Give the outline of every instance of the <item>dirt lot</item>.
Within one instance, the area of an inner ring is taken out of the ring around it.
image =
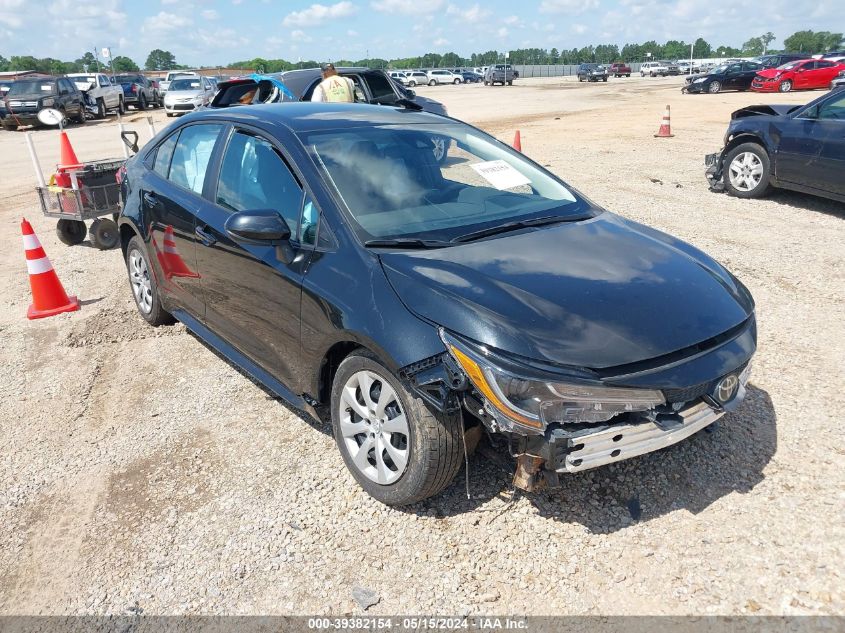
[[[63,246],[54,235],[54,221],[43,218],[31,193],[34,182],[22,133],[0,132],[0,439],[0,614],[119,613],[361,613],[350,594],[355,586],[371,589],[381,601],[367,613],[845,614],[845,445],[840,414],[845,408],[845,206],[800,194],[779,193],[760,201],[743,201],[707,192],[702,157],[719,148],[730,111],[753,102],[806,102],[818,94],[681,96],[679,78],[644,80],[635,77],[586,86],[569,79],[524,80],[514,87],[450,86],[417,89],[447,104],[451,114],[477,124],[509,142],[520,128],[523,150],[603,206],[686,239],[722,261],[749,286],[758,304],[759,344],[748,398],[738,412],[676,447],[596,471],[563,477],[561,489],[535,495],[511,493],[509,472],[477,455],[471,462],[472,501],[465,498],[462,475],[443,495],[402,511],[380,506],[358,489],[345,469],[325,424],[297,414],[254,385],[178,325],[153,331],[136,316],[119,251]],[[18,223],[24,213],[32,222],[65,286],[85,303],[78,313],[30,323],[24,316],[30,298]],[[69,130],[82,160],[121,155],[116,129],[112,120]],[[58,141],[54,130],[34,134],[45,171],[57,162]],[[672,104],[674,139],[654,139],[665,104]]]

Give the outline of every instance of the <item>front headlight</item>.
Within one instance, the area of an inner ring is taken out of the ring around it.
[[[51,107],[54,105],[55,101],[53,97],[46,97],[41,100],[41,103],[42,107]]]
[[[589,382],[586,377],[582,383],[575,375],[547,381],[521,375],[516,371],[498,366],[492,356],[481,350],[474,349],[441,329],[441,338],[452,356],[486,400],[487,409],[506,431],[518,426],[541,434],[548,424],[592,423],[603,422],[623,413],[649,410],[666,402],[662,392],[653,390],[611,387]]]
[[[699,83],[704,82],[706,78],[702,77],[694,80],[693,83]]]

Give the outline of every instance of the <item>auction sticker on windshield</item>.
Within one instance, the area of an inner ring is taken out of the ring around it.
[[[494,160],[477,163],[470,165],[475,171],[497,189],[504,190],[526,184],[530,184],[531,180],[503,160]]]

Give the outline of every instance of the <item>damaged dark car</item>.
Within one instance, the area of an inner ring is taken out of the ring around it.
[[[749,291],[730,272],[692,245],[602,209],[527,157],[479,130],[454,119],[408,109],[357,104],[288,104],[197,111],[161,132],[128,161],[120,176],[124,208],[118,223],[131,289],[141,316],[152,326],[179,320],[229,360],[297,408],[329,411],[336,444],[351,474],[370,495],[388,505],[406,505],[437,494],[450,484],[480,438],[488,437],[516,457],[515,484],[529,490],[557,483],[558,477],[626,459],[675,444],[712,423],[742,402],[756,345],[755,305]],[[444,163],[433,159],[431,138],[446,137],[454,149]]]
[[[706,173],[712,191],[725,192],[741,198],[757,198],[765,195],[773,188],[788,189],[845,202],[845,90],[835,90],[805,105],[760,105],[743,108],[733,113],[725,136],[723,150],[705,157]]]

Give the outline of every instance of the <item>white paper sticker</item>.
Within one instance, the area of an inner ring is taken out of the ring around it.
[[[52,91],[52,84],[42,84],[41,87],[41,91],[48,91],[46,92]]]
[[[500,190],[504,190],[531,183],[530,179],[525,176],[503,160],[494,160],[477,163],[470,166],[494,187]]]

